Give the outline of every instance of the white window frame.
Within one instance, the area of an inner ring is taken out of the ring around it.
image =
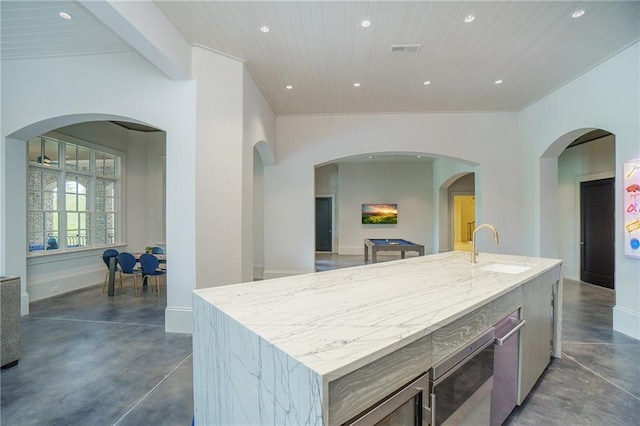
[[[59,157],[64,158],[65,149],[67,144],[72,144],[90,150],[90,166],[89,171],[67,169],[63,161],[59,161],[58,167],[47,164],[42,164],[30,162],[28,156],[29,140],[26,145],[27,177],[27,195],[29,191],[29,171],[34,170],[45,170],[58,174],[58,199],[56,209],[58,216],[58,249],[52,250],[46,250],[47,241],[44,241],[44,250],[30,251],[29,243],[31,231],[29,221],[27,217],[27,256],[32,257],[76,252],[84,250],[92,250],[116,246],[123,244],[124,228],[126,222],[124,205],[125,153],[69,136],[51,132],[38,137],[38,139],[47,139],[59,143]],[[91,239],[91,244],[78,247],[68,247],[69,241],[67,233],[66,184],[67,172],[71,175],[83,175],[89,177],[90,181],[88,192],[90,225],[87,229]],[[98,221],[97,216],[96,205],[97,194],[96,189],[96,179],[106,180],[115,182],[114,212],[115,216],[114,221],[115,232],[113,241],[98,244],[96,238]],[[115,157],[115,177],[98,174],[95,169],[96,161],[96,152],[110,155]],[[34,211],[29,204],[29,197],[27,197],[27,215]]]

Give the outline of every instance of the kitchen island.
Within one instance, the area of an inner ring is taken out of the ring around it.
[[[194,292],[194,407],[196,424],[260,424],[323,425],[342,424],[464,346],[517,308],[529,323],[522,332],[519,401],[523,400],[548,363],[551,350],[549,342],[553,336],[553,354],[559,357],[561,325],[561,260],[481,253],[476,264],[470,264],[470,253],[449,252],[402,260],[256,282],[203,289]],[[553,315],[551,305],[555,295]]]

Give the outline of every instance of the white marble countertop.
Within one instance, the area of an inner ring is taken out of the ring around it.
[[[472,266],[469,252],[448,252],[434,255],[415,257],[408,259],[262,281],[196,290],[196,294],[280,349],[330,381],[349,373],[410,343],[457,319],[559,264],[561,260],[481,253],[476,264]],[[532,266],[528,270],[515,274],[486,271],[479,269],[494,263]]]

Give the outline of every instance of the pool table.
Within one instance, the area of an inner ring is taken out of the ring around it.
[[[374,239],[366,238],[364,241],[364,259],[367,263],[369,250],[371,250],[372,263],[377,263],[377,251],[400,251],[403,260],[407,251],[417,251],[419,256],[424,255],[424,246],[402,239]]]

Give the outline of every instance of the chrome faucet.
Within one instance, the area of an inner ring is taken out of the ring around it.
[[[472,245],[471,260],[471,264],[476,263],[476,258],[478,255],[476,239],[476,232],[480,229],[485,227],[491,229],[494,235],[494,240],[496,245],[499,245],[499,240],[498,233],[494,226],[487,224],[481,224],[476,227],[473,232],[472,237]]]

